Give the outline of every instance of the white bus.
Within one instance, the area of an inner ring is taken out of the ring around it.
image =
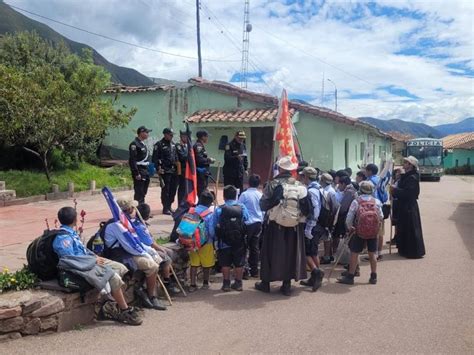
[[[438,182],[443,173],[443,143],[441,139],[425,138],[417,138],[407,141],[406,156],[413,156],[417,158],[419,162],[419,172],[421,178],[437,180]]]

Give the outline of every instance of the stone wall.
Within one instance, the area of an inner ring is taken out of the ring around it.
[[[81,302],[79,293],[66,293],[54,291],[38,290],[24,290],[26,291],[10,292],[0,295],[0,342],[12,339],[17,339],[23,336],[32,335],[48,332],[59,332],[74,329],[75,326],[86,324],[92,322],[95,316],[95,308],[98,298],[98,292],[94,290],[89,291],[85,296],[84,303]]]

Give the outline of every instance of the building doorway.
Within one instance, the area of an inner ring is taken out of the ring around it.
[[[250,155],[251,163],[251,173],[260,175],[262,183],[268,180],[271,165],[273,142],[273,127],[255,127],[251,129],[251,157]]]

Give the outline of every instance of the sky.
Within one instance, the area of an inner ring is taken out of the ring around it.
[[[434,0],[430,1],[392,0],[372,2],[361,1],[285,0],[250,0],[250,23],[249,78],[248,89],[280,96],[282,88],[286,89],[290,98],[299,99],[315,105],[335,109],[335,88],[337,88],[338,111],[350,117],[368,116],[384,119],[400,119],[434,125],[455,122],[474,115],[474,2],[461,0]],[[44,23],[70,39],[90,45],[113,63],[135,69],[148,76],[185,81],[197,75],[196,17],[195,0],[5,0],[5,2],[71,25],[141,46],[192,58],[185,58],[135,47],[86,33],[25,13],[29,17]],[[244,0],[201,0],[201,32],[204,79],[231,82],[240,87],[241,53],[243,32]]]

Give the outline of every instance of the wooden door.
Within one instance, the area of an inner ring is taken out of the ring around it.
[[[251,173],[260,175],[262,183],[267,181],[271,164],[273,143],[273,127],[256,127],[251,129]]]

